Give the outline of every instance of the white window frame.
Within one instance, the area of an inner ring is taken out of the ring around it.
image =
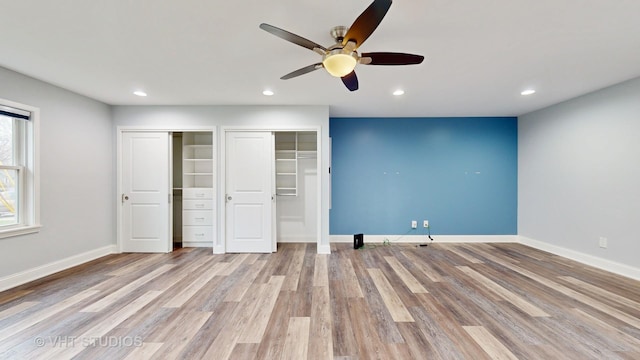
[[[38,232],[42,226],[40,223],[40,202],[39,161],[39,118],[40,112],[38,108],[0,98],[0,107],[3,106],[25,111],[30,113],[29,120],[24,120],[25,122],[18,140],[16,141],[23,142],[15,146],[15,150],[21,152],[13,156],[21,157],[23,161],[21,165],[0,166],[3,169],[17,170],[20,187],[18,203],[19,215],[19,224],[4,226],[0,228],[0,239],[21,235]]]

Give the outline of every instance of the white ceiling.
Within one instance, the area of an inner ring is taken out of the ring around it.
[[[321,60],[320,55],[271,35],[257,27],[264,21],[326,46],[333,43],[328,31],[335,25],[349,26],[372,0],[275,0],[271,1],[157,0],[55,0],[0,0],[0,65],[109,104],[218,105],[253,104],[296,105],[329,105],[331,116],[379,117],[446,116],[516,116],[640,75],[640,0],[427,0],[396,0],[377,30],[360,48],[360,52],[390,51],[422,54],[426,60],[420,65],[393,67],[360,65],[356,68],[361,88],[351,94],[338,79],[320,70],[289,80],[279,80],[280,76]],[[519,94],[524,88],[535,88],[537,93],[526,98]],[[146,99],[131,95],[135,89],[144,89],[149,95]],[[390,95],[397,88],[403,88],[407,93],[400,98]],[[276,95],[269,97],[262,95],[263,88],[272,88]]]

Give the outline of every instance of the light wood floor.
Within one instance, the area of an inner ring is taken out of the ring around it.
[[[277,254],[240,254],[212,255],[209,249],[182,249],[169,254],[126,254],[112,255],[0,294],[0,358],[153,359],[545,359],[640,359],[640,283],[517,244],[432,244],[427,247],[398,244],[353,250],[349,244],[332,244],[332,255],[317,255],[315,244],[281,244]]]

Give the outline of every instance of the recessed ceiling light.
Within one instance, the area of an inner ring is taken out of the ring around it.
[[[146,97],[147,95],[147,93],[143,91],[139,90],[133,92],[134,95],[142,97]]]
[[[400,96],[404,94],[405,93],[404,90],[400,89],[396,90],[393,93],[394,96]]]
[[[270,96],[274,95],[274,92],[272,90],[268,89],[267,89],[262,92],[264,96]]]
[[[522,90],[521,95],[525,96],[534,94],[536,91],[532,89],[528,89],[523,91]]]

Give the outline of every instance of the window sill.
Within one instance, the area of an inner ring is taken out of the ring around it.
[[[0,239],[5,238],[35,233],[39,232],[43,225],[37,224],[39,225],[32,225],[0,230]]]

